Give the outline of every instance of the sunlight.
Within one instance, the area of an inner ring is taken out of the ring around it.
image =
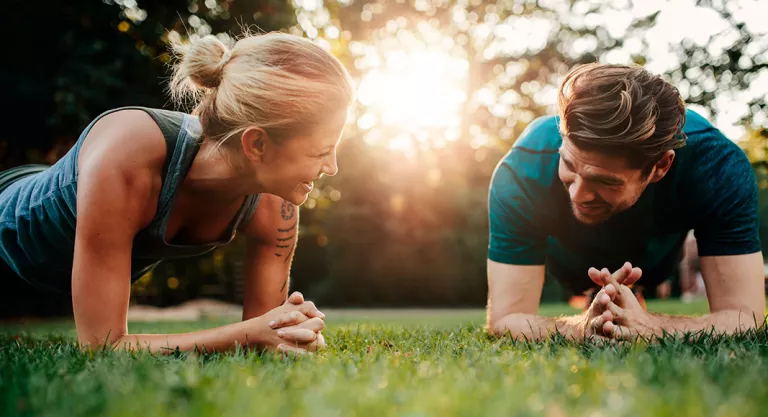
[[[409,130],[433,127],[449,126],[458,122],[460,109],[466,98],[463,90],[467,64],[465,60],[461,60],[440,52],[431,51],[424,53],[406,53],[396,50],[385,57],[386,67],[374,69],[365,75],[360,84],[360,102],[370,109],[379,113],[383,124],[400,127]]]
[[[467,59],[450,54],[454,42],[448,37],[434,39],[434,33],[428,43],[415,37],[413,33],[399,29],[396,43],[382,41],[380,45],[358,45],[358,59],[356,63],[363,73],[359,85],[359,101],[364,107],[364,112],[357,120],[358,127],[366,132],[366,142],[382,144],[393,150],[402,151],[405,155],[413,154],[416,149],[429,149],[443,146],[446,141],[455,140],[461,123],[463,106],[467,99],[466,88],[468,65]],[[429,29],[421,25],[419,35],[424,36]]]

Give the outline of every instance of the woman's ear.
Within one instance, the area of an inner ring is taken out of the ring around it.
[[[244,154],[251,162],[262,162],[264,159],[264,155],[267,150],[268,144],[268,138],[267,134],[263,129],[256,127],[249,127],[241,134],[241,143]]]

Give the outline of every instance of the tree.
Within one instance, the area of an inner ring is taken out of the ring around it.
[[[287,2],[270,0],[209,1],[185,0],[145,1],[140,7],[135,0],[110,0],[73,2],[12,0],[3,7],[14,16],[3,23],[2,34],[8,39],[0,72],[0,78],[11,81],[2,105],[2,113],[6,122],[0,137],[0,169],[23,163],[53,163],[66,152],[89,122],[103,111],[120,106],[137,105],[155,107],[170,107],[164,91],[170,57],[168,53],[169,34],[175,31],[182,35],[201,33],[239,32],[240,26],[257,27],[267,31],[285,29],[295,24],[294,10]]]

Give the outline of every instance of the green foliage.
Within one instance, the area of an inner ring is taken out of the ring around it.
[[[746,154],[753,166],[758,186],[758,200],[759,214],[761,219],[768,219],[768,161],[766,158],[766,151],[768,148],[768,128],[756,130],[748,130],[748,135],[739,143]],[[768,222],[762,220],[760,230],[760,237],[764,253],[768,240]]]
[[[766,52],[764,24],[758,32],[742,19],[737,18],[734,12],[736,7],[727,1],[697,0],[698,5],[707,7],[727,22],[726,29],[714,35],[706,42],[699,43],[686,39],[673,50],[680,65],[669,73],[670,81],[686,92],[685,97],[687,103],[701,105],[716,114],[715,98],[726,93],[748,89],[751,83],[768,70],[768,56]],[[749,125],[756,113],[766,115],[767,105],[765,95],[751,98],[747,104],[750,108],[740,122]],[[728,46],[721,53],[717,52],[713,53],[713,44],[724,43]],[[763,138],[768,139],[768,133],[763,133]]]
[[[91,120],[105,110],[126,105],[169,107],[164,91],[166,80],[169,74],[168,33],[173,30],[186,37],[188,28],[191,33],[240,32],[240,26],[257,27],[267,31],[287,28],[296,23],[292,7],[284,1],[240,0],[236,2],[187,0],[144,1],[126,0],[96,0],[69,2],[49,0],[36,2],[12,0],[3,7],[13,17],[5,20],[0,31],[9,42],[5,46],[3,64],[0,68],[0,79],[8,80],[2,107],[5,125],[0,135],[0,169],[24,163],[53,163],[65,152]]]

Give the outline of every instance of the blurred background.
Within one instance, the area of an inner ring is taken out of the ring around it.
[[[5,86],[1,102],[0,170],[24,163],[53,163],[64,154],[91,120],[106,109],[127,105],[173,108],[164,90],[169,74],[169,41],[213,34],[227,41],[241,33],[244,27],[254,31],[286,31],[312,39],[340,58],[356,80],[360,95],[338,153],[340,173],[319,183],[301,210],[300,239],[292,271],[291,286],[324,307],[483,307],[486,301],[487,193],[492,170],[527,124],[537,116],[554,114],[558,81],[576,63],[639,63],[676,85],[691,108],[704,115],[748,153],[759,179],[761,218],[768,219],[766,148],[768,144],[768,8],[764,1],[648,0],[497,0],[85,0],[70,2],[47,0],[5,0],[2,32],[4,40],[0,77]],[[131,303],[170,307],[199,297],[237,303],[242,299],[242,242],[238,241],[203,257],[163,264],[134,284]],[[546,282],[543,301],[564,301],[571,297],[555,282]],[[679,274],[674,275],[665,295],[680,296]],[[761,227],[762,242],[768,242],[765,226]]]

